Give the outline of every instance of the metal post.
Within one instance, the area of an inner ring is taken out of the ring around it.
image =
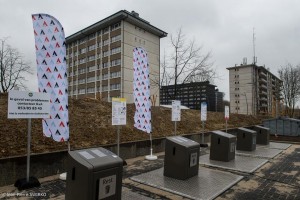
[[[150,135],[150,155],[145,156],[146,159],[149,160],[156,160],[157,158],[157,156],[153,155],[152,140],[152,133],[148,134]]]
[[[117,155],[120,156],[120,127],[118,124],[117,129]]]
[[[175,121],[175,129],[174,133],[176,137],[176,133],[177,129],[176,131],[177,127],[177,121]]]
[[[26,181],[29,182],[30,168],[30,151],[31,135],[31,118],[29,118],[28,121],[28,128],[27,143],[27,170]]]
[[[201,143],[204,144],[204,123],[206,122],[202,121],[202,136]]]
[[[70,141],[68,139],[68,150],[70,153]]]
[[[227,132],[227,120],[225,120],[226,122],[226,134]]]

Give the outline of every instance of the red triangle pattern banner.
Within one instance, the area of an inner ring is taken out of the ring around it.
[[[133,49],[133,69],[134,73],[133,88],[133,92],[135,105],[136,109],[134,117],[134,127],[145,132],[150,133],[151,133],[152,129],[151,122],[151,109],[150,88],[149,69],[147,53],[143,48],[139,47]]]
[[[43,133],[46,137],[50,137],[59,142],[69,141],[69,129],[68,106],[68,85],[66,59],[66,48],[65,37],[63,28],[58,20],[51,16],[46,14],[32,14],[35,41],[36,57],[37,66],[38,86],[39,92],[50,93],[50,119],[42,119],[43,129]]]

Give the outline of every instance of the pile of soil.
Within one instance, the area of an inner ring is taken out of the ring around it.
[[[110,103],[95,99],[69,99],[69,115],[70,137],[71,149],[86,148],[116,143],[116,134],[117,128],[111,125],[111,112],[112,108]],[[26,155],[27,141],[27,119],[7,119],[7,94],[0,94],[0,158],[22,155]],[[67,142],[56,142],[49,138],[44,137],[42,131],[42,124],[41,119],[32,119],[32,134],[31,149],[32,153],[37,153],[50,152],[67,149]],[[174,129],[174,122],[171,121],[171,109],[162,107],[152,107],[152,120],[153,138],[159,138],[173,135]],[[200,119],[200,110],[182,110],[181,121],[177,123],[177,135],[182,134],[187,134],[196,133],[202,131],[202,127]],[[121,143],[131,141],[144,140],[149,139],[149,135],[133,127],[133,118],[135,110],[134,104],[127,104],[127,125],[121,127]],[[267,117],[263,116],[251,116],[236,114],[231,114],[228,123],[228,128],[238,127],[259,124]],[[225,129],[224,113],[208,112],[208,119],[205,126],[205,130],[214,130]]]

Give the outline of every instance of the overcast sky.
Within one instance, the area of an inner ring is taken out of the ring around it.
[[[288,62],[295,65],[300,63],[300,1],[296,0],[194,0],[177,1],[172,0],[57,0],[0,0],[0,39],[9,36],[9,44],[18,49],[31,64],[36,73],[34,41],[31,14],[40,13],[50,14],[59,20],[65,29],[65,35],[68,36],[120,10],[137,11],[141,17],[155,26],[170,34],[175,33],[181,26],[188,39],[195,39],[199,45],[203,45],[205,52],[211,51],[213,55],[212,59],[220,77],[215,83],[221,91],[226,93],[225,99],[229,99],[229,85],[227,68],[242,63],[243,58],[247,57],[248,63],[252,63],[253,51],[253,27],[255,31],[256,43],[256,55],[258,59],[258,65],[266,65],[273,74],[277,75],[277,69]],[[31,91],[37,91],[37,80],[34,74],[27,83]],[[161,53],[168,48],[170,41],[170,37],[162,39]]]

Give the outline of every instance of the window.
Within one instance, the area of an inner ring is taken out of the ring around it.
[[[79,64],[82,64],[86,62],[86,58],[83,58],[79,60]]]
[[[101,47],[101,41],[97,43],[97,47]]]
[[[70,77],[73,76],[73,72],[69,72],[69,75]]]
[[[79,94],[85,94],[85,89],[79,89]]]
[[[76,95],[77,95],[77,90],[73,90],[73,94]]]
[[[83,48],[79,50],[79,54],[87,53],[86,52],[86,48]]]
[[[109,55],[109,51],[103,51],[103,57],[107,57]]]
[[[116,78],[121,76],[121,71],[117,71],[119,72],[111,72],[110,77],[111,78]]]
[[[104,34],[108,32],[109,32],[109,27],[105,27],[107,28],[103,29],[103,34]]]
[[[91,88],[87,88],[87,93],[94,93],[95,92],[95,88],[93,87]]]
[[[118,84],[111,84],[110,87],[111,90],[119,90],[120,88],[120,83],[116,83]]]
[[[103,40],[103,46],[107,45],[108,43],[109,45],[109,39],[105,39],[107,40]]]
[[[89,35],[88,39],[89,37],[89,41],[90,40],[95,38],[96,34],[94,33],[90,35]]]
[[[86,79],[79,79],[78,82],[78,84],[84,84],[86,81]]]
[[[121,47],[119,47],[111,49],[111,55],[121,52]]]
[[[113,37],[112,36],[111,41],[112,43],[117,41],[121,40],[121,35],[118,35]]]
[[[106,62],[102,64],[103,69],[104,68],[108,68],[109,66],[109,64],[110,63]]]
[[[108,86],[107,85],[103,85],[102,87],[102,91],[108,91]]]
[[[90,66],[92,67],[88,67],[88,72],[95,71],[96,70],[96,66]]]
[[[88,48],[88,51],[91,51],[95,49],[95,43],[94,45],[90,45]]]
[[[85,42],[86,40],[87,39],[83,38],[79,40],[79,44],[81,44]]]
[[[77,65],[78,62],[76,61],[78,60],[74,61],[74,65]]]
[[[121,24],[120,22],[118,23],[117,23],[111,26],[111,31],[115,30],[119,28],[120,28]]]
[[[77,56],[77,51],[75,51],[74,54],[74,56]]]
[[[95,60],[95,55],[90,56],[88,57],[88,61],[92,61]]]
[[[111,66],[116,66],[121,64],[121,59],[115,59],[117,60],[112,60],[111,62]]]
[[[92,77],[88,77],[87,79],[87,83],[94,82],[95,81],[95,77],[94,76]]]
[[[108,78],[108,73],[102,75],[102,80],[107,80]]]
[[[86,72],[85,68],[81,69],[79,69],[78,72],[80,74],[82,74]]]

